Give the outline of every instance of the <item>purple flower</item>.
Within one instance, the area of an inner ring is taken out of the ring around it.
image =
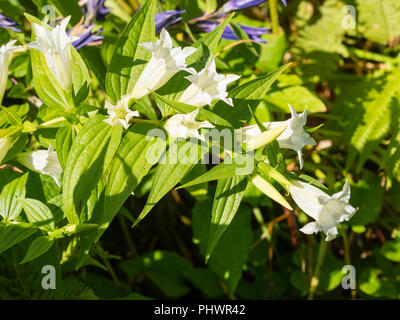
[[[240,10],[252,7],[257,6],[267,1],[268,0],[231,0],[224,4],[223,9],[224,12],[228,12],[233,11]],[[287,5],[286,0],[282,0],[282,1],[285,6]]]
[[[77,50],[87,45],[95,45],[100,44],[102,39],[104,38],[102,35],[98,35],[104,30],[102,29],[98,30],[94,32],[92,30],[94,26],[93,24],[86,27],[83,25],[78,25],[70,29],[67,33],[72,37],[76,37],[79,38],[75,40],[72,44]]]
[[[155,18],[156,32],[160,32],[163,28],[167,28],[167,27],[180,21],[183,18],[179,16],[186,11],[184,10],[180,11],[176,10],[169,10],[155,15]]]
[[[22,31],[15,27],[15,26],[19,25],[16,22],[0,13],[0,27],[10,29],[17,32],[21,32]]]
[[[238,24],[241,28],[248,36],[252,40],[260,42],[268,42],[265,40],[260,38],[262,35],[270,32],[270,29],[266,28],[258,28],[245,26]],[[219,24],[218,22],[205,20],[205,21],[196,22],[195,26],[201,29],[206,32],[210,32],[214,30]],[[229,40],[239,40],[239,39],[234,32],[230,26],[227,26],[222,34],[221,38]]]
[[[96,18],[96,20],[105,20],[106,15],[110,12],[110,9],[104,6],[105,0],[82,0],[78,3],[82,8],[82,10],[88,20],[90,21],[94,18]]]

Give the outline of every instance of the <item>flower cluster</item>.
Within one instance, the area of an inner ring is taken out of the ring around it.
[[[117,108],[119,113],[107,106],[110,116],[107,122],[114,125],[122,125],[127,129],[129,119],[133,116],[139,116],[128,109],[127,104],[130,99],[140,99],[150,92],[160,88],[175,74],[181,70],[190,73],[186,78],[190,83],[179,98],[179,102],[196,107],[194,111],[187,114],[176,114],[166,120],[163,127],[168,133],[171,139],[180,139],[195,138],[205,142],[204,135],[198,131],[202,128],[215,128],[209,121],[196,121],[200,108],[210,105],[215,101],[223,101],[234,108],[234,102],[228,96],[227,85],[237,80],[239,76],[232,74],[225,75],[217,73],[214,57],[210,58],[203,69],[198,72],[191,68],[187,68],[185,61],[190,54],[194,53],[195,49],[188,47],[173,47],[171,39],[167,31],[163,29],[157,42],[140,44],[146,49],[152,52],[152,56],[140,76],[131,94],[123,97]],[[350,194],[350,188],[347,181],[342,191],[331,196],[325,192],[316,187],[296,179],[291,179],[288,185],[288,190],[294,201],[304,212],[315,220],[300,230],[305,233],[312,233],[322,231],[326,234],[326,241],[332,240],[338,233],[337,227],[338,223],[349,220],[357,210],[349,204]],[[303,166],[302,148],[307,145],[316,145],[315,141],[304,129],[307,119],[307,107],[300,115],[289,105],[291,116],[287,121],[264,122],[263,125],[267,131],[268,135],[277,134],[276,140],[281,148],[294,150],[298,155],[301,170]],[[265,143],[257,144],[251,143],[255,140],[262,140],[264,134],[258,125],[251,125],[236,130],[236,136],[243,137],[244,143],[258,145],[254,148],[264,147]],[[257,174],[252,180],[254,185],[287,208],[292,209],[289,203],[280,196],[269,182]],[[268,144],[272,137],[267,137]],[[115,122],[118,117],[120,122]]]
[[[165,26],[177,19],[176,12],[170,12],[157,17],[159,26],[163,26],[159,38],[156,42],[139,43],[140,46],[151,53],[151,57],[144,67],[132,89],[121,96],[115,104],[106,101],[104,106],[109,116],[103,121],[111,126],[123,127],[127,131],[130,126],[130,121],[135,117],[140,117],[139,111],[130,109],[141,99],[163,87],[176,73],[181,73],[183,83],[187,83],[187,87],[177,94],[175,102],[193,111],[185,113],[168,113],[158,123],[168,134],[172,140],[193,138],[205,142],[205,135],[199,130],[216,128],[210,122],[195,120],[203,110],[217,101],[221,101],[235,109],[235,101],[229,95],[228,86],[239,79],[239,75],[218,73],[213,55],[205,61],[205,66],[200,70],[193,69],[186,60],[198,50],[189,46],[185,47],[175,46]],[[309,234],[323,231],[326,235],[326,241],[332,240],[338,233],[337,227],[340,222],[349,220],[357,210],[349,204],[350,196],[350,186],[346,180],[343,190],[331,196],[317,187],[294,178],[289,178],[283,183],[296,204],[308,215],[315,220],[302,228],[302,232]],[[293,150],[297,153],[299,160],[299,168],[303,169],[303,158],[302,149],[307,145],[311,146],[317,143],[304,129],[307,119],[307,106],[300,115],[289,105],[291,116],[288,120],[258,123],[257,125],[246,126],[235,130],[235,137],[240,137],[248,152],[263,148],[273,140],[276,140],[280,148]],[[69,16],[54,28],[34,23],[32,28],[36,39],[26,46],[42,52],[49,70],[62,89],[71,93],[72,89],[72,44],[79,40],[77,47],[87,44],[86,37],[76,39],[74,29],[69,35],[66,31],[69,20]],[[55,152],[51,145],[48,150],[38,150],[17,155],[17,160],[23,165],[33,171],[52,176],[57,185],[61,185],[62,168]],[[0,67],[2,74],[0,81],[0,103],[6,87],[10,54],[16,50],[15,41],[11,41],[0,47]],[[291,206],[262,175],[252,175],[250,181],[259,189],[276,201],[292,211]],[[104,1],[88,1],[87,17],[90,22],[100,11],[106,14],[103,8]],[[256,1],[231,1],[223,7],[225,11],[243,9],[251,3],[255,6]],[[0,161],[4,158],[12,144],[10,137],[2,137],[0,141]],[[260,163],[268,163],[265,157]],[[92,38],[92,33],[88,32],[88,38]],[[257,32],[249,29],[248,33]],[[254,33],[254,38],[260,35]],[[89,31],[93,28],[89,25]]]

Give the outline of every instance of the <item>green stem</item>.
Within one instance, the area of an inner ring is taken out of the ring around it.
[[[320,274],[321,268],[323,264],[327,248],[327,244],[325,240],[326,239],[321,238],[318,255],[316,264],[313,276],[312,275],[310,286],[308,300],[313,300],[314,295],[319,283]]]
[[[278,9],[277,0],[269,0],[269,6],[270,16],[272,27],[272,31],[274,35],[278,35],[279,33],[279,22]]]
[[[136,252],[136,248],[131,238],[130,237],[129,230],[126,223],[125,217],[121,215],[118,215],[119,220],[121,225],[122,231],[129,248],[131,252],[132,256],[136,256],[137,250]]]
[[[349,249],[349,243],[347,235],[347,230],[343,230],[342,234],[344,247],[345,256],[344,258],[346,266],[351,264],[351,261]]]
[[[124,289],[121,284],[111,264],[108,259],[104,250],[100,244],[101,243],[98,243],[98,247],[100,252],[100,256],[110,275],[116,285],[121,291],[122,294],[125,294]]]
[[[152,120],[142,119],[132,118],[131,121],[137,123],[147,123],[157,125],[161,124],[160,123],[160,121],[156,120]]]

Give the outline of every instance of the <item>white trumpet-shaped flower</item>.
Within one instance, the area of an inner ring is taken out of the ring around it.
[[[307,106],[302,114],[297,114],[295,110],[289,105],[291,113],[291,118],[285,121],[268,122],[264,122],[263,125],[268,129],[274,129],[286,125],[287,127],[285,131],[276,139],[279,144],[280,148],[290,149],[296,151],[299,158],[300,170],[303,166],[302,151],[303,146],[308,145],[314,145],[317,143],[315,141],[303,128],[306,123],[307,119]],[[248,126],[241,129],[241,133],[246,141],[250,138],[261,134],[261,131],[257,125],[251,125],[253,126]]]
[[[63,89],[67,91],[71,90],[72,86],[72,66],[71,43],[78,38],[72,37],[72,38],[65,32],[70,19],[70,15],[61,21],[61,23],[54,28],[50,30],[38,24],[33,23],[33,28],[36,38],[37,39],[26,46],[41,51],[44,55],[48,66],[53,75]]]
[[[23,165],[27,168],[35,172],[50,176],[54,179],[58,186],[61,186],[61,182],[62,168],[60,164],[56,153],[51,145],[48,150],[38,150],[30,152],[23,153],[17,156],[17,160]]]
[[[120,126],[128,129],[130,125],[129,123],[132,117],[139,117],[139,111],[133,111],[129,109],[129,102],[130,98],[128,95],[124,95],[118,102],[116,106],[112,105],[109,101],[106,101],[105,106],[108,112],[109,116],[104,122],[108,123],[112,126]]]
[[[186,77],[191,83],[191,84],[183,93],[180,99],[181,102],[198,107],[209,105],[215,100],[221,100],[233,107],[232,98],[228,98],[227,85],[232,82],[240,78],[240,76],[232,74],[225,75],[217,73],[216,68],[215,61],[212,56],[207,62],[206,67],[199,72]]]
[[[13,40],[2,46],[0,48],[0,105],[6,88],[8,76],[8,69],[11,53],[15,51],[17,49],[21,47],[13,45],[16,43],[16,40]]]
[[[12,141],[13,141],[11,137],[4,137],[0,138],[0,165],[1,163],[7,154],[12,145]]]
[[[316,233],[322,231],[326,234],[326,241],[329,241],[335,238],[338,233],[337,227],[340,222],[347,221],[353,216],[357,209],[356,209],[349,204],[350,194],[350,187],[347,179],[341,192],[336,193],[331,196],[318,188],[307,183],[296,181],[292,182],[289,186],[289,191],[296,204],[309,216],[316,220],[305,225],[300,231],[307,234]]]
[[[160,34],[160,39],[155,42],[140,43],[139,45],[145,49],[152,52],[152,56],[150,60],[146,65],[135,85],[131,94],[131,98],[140,99],[149,93],[149,89],[154,91],[160,88],[165,84],[178,72],[182,70],[185,70],[189,72],[194,72],[194,70],[186,68],[186,58],[195,52],[198,49],[191,47],[173,47],[172,41],[170,36],[166,29],[163,29]]]
[[[165,128],[169,134],[170,138],[174,139],[179,138],[184,138],[184,139],[192,137],[196,138],[200,140],[204,141],[204,135],[200,135],[198,130],[201,128],[214,128],[214,126],[207,121],[199,122],[195,120],[196,116],[198,115],[199,109],[197,109],[192,112],[188,114],[177,114],[168,119],[164,125],[164,129]]]

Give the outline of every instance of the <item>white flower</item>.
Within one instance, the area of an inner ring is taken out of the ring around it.
[[[192,112],[188,114],[177,114],[168,119],[164,125],[164,127],[168,132],[170,137],[174,139],[177,138],[182,138],[186,139],[187,138],[194,137],[200,140],[204,141],[204,136],[199,134],[198,129],[203,128],[214,128],[214,126],[207,121],[199,122],[195,120],[196,117],[200,109],[197,109]]]
[[[112,105],[110,102],[106,101],[105,106],[109,114],[109,118],[103,121],[113,126],[121,126],[128,130],[130,125],[129,122],[132,117],[139,117],[139,111],[133,111],[129,109],[129,104],[130,96],[125,95],[118,102],[116,106]]]
[[[58,186],[61,186],[61,181],[62,169],[58,159],[57,154],[54,150],[51,144],[48,150],[39,150],[25,153],[18,155],[17,159],[20,163],[32,171],[51,176],[54,179]]]
[[[10,57],[12,52],[21,47],[13,45],[16,43],[16,40],[13,40],[2,46],[0,48],[0,105],[6,88],[8,76],[8,68]]]
[[[160,34],[160,39],[155,42],[149,42],[138,44],[145,49],[152,52],[152,56],[150,60],[146,65],[139,78],[131,94],[131,98],[140,99],[149,93],[149,89],[155,91],[168,82],[171,77],[181,70],[185,70],[191,72],[195,72],[186,68],[186,58],[195,52],[197,49],[190,47],[180,48],[182,47],[173,47],[172,41],[168,32],[164,28]]]
[[[0,138],[0,165],[1,163],[7,154],[12,145],[12,141],[13,141],[11,137],[4,137]]]
[[[180,99],[181,102],[195,106],[200,107],[207,105],[211,105],[212,101],[217,100],[221,100],[229,105],[233,106],[231,98],[227,98],[228,94],[226,90],[228,84],[240,78],[241,77],[233,74],[224,75],[217,73],[216,68],[215,61],[212,56],[208,61],[204,69],[199,72],[186,77],[191,83],[191,84],[183,93]]]
[[[297,152],[299,158],[300,168],[301,170],[303,166],[302,151],[303,146],[308,145],[315,145],[316,143],[314,139],[310,137],[308,133],[304,131],[304,126],[307,120],[307,106],[302,114],[297,114],[295,110],[289,105],[292,117],[285,121],[268,122],[264,122],[263,125],[268,129],[274,129],[286,125],[287,129],[276,139],[280,147],[287,149],[291,149]],[[257,125],[253,125],[239,129],[244,136],[244,138],[246,141],[250,138],[261,134],[261,131]]]
[[[337,226],[340,222],[349,220],[357,210],[349,204],[350,194],[350,187],[347,179],[341,191],[331,196],[318,188],[307,183],[299,181],[294,181],[289,187],[289,191],[293,199],[300,208],[309,216],[316,220],[315,222],[311,222],[304,226],[300,231],[307,234],[318,233],[316,232],[323,231],[326,235],[326,241],[329,241],[335,238],[338,233]]]
[[[44,55],[48,66],[53,75],[63,89],[67,91],[71,90],[72,86],[72,66],[71,43],[77,39],[69,37],[66,30],[70,17],[70,15],[61,21],[61,23],[51,30],[35,23],[33,25],[33,30],[37,39],[26,46],[41,51]]]

